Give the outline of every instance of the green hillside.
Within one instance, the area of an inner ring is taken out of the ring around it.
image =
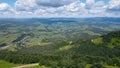
[[[116,31],[109,33],[100,37],[101,38],[97,38],[92,40],[93,42],[94,43],[100,45],[104,45],[110,47],[117,47],[118,46],[119,48],[120,44],[120,31]]]
[[[18,64],[10,63],[6,61],[2,60],[0,60],[0,68],[11,68],[22,65],[23,64]]]
[[[115,32],[111,32],[98,38],[88,39],[76,39],[60,41],[58,43],[58,41],[48,45],[42,46],[37,45],[39,46],[25,47],[19,47],[21,48],[16,50],[18,51],[9,52],[11,51],[6,51],[4,50],[0,51],[0,59],[1,59],[14,63],[26,64],[33,63],[38,63],[39,61],[40,66],[45,66],[55,68],[57,67],[62,68],[86,68],[86,67],[89,63],[91,66],[89,67],[95,66],[93,67],[99,66],[107,68],[109,67],[114,68],[116,68],[116,66],[120,67],[120,45],[119,47],[120,41],[119,43],[120,35],[120,31],[113,31]],[[38,68],[40,67],[38,66],[37,66]],[[96,64],[98,65],[95,65]]]

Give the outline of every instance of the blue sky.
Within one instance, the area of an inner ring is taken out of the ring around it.
[[[120,0],[0,0],[0,17],[120,17]]]
[[[16,0],[0,0],[0,3],[7,3],[12,6],[14,6],[14,2],[15,4]]]

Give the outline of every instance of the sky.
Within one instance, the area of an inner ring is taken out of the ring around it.
[[[0,17],[120,17],[120,0],[0,0]]]

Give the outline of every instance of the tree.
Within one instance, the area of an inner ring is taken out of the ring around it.
[[[101,64],[97,63],[95,64],[94,64],[89,68],[107,68]]]

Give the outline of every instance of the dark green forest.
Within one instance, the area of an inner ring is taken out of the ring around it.
[[[25,64],[34,63],[38,63],[38,61],[40,65],[43,65],[48,66],[52,68],[58,68],[56,67],[65,68],[85,68],[87,64],[91,64],[92,66],[89,68],[105,68],[104,64],[105,65],[117,66],[120,67],[120,31],[113,31],[111,32],[106,34],[99,37],[94,38],[80,39],[74,39],[62,41],[56,42],[53,43],[55,44],[50,44],[50,46],[36,46],[27,48],[25,47],[21,47],[20,45],[20,50],[18,47],[17,51],[13,51],[1,50],[0,53],[0,58],[1,60],[5,60],[14,63],[20,63]],[[16,41],[20,39],[15,40]],[[1,44],[4,45],[6,44]]]

